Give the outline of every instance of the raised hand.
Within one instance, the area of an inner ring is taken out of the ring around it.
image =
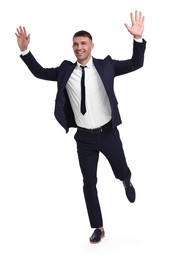
[[[18,28],[17,29],[17,33],[14,34],[17,36],[17,42],[19,47],[21,51],[23,51],[27,49],[30,42],[30,34],[27,35],[27,33],[25,27],[18,26],[20,27]]]
[[[136,9],[135,14],[135,18],[132,12],[130,15],[132,24],[132,26],[129,26],[126,22],[125,25],[127,29],[134,37],[134,38],[138,39],[142,37],[143,32],[144,28],[144,22],[145,18],[142,14],[142,12],[137,13],[139,12]]]

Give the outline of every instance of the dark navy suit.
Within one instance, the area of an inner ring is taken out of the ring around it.
[[[131,175],[130,171],[127,165],[117,127],[122,122],[118,108],[118,103],[114,91],[114,77],[129,73],[142,67],[144,62],[144,55],[146,44],[144,38],[142,43],[134,41],[133,44],[133,54],[131,59],[125,60],[115,60],[108,56],[104,59],[99,59],[93,58],[93,64],[95,65],[96,69],[100,76],[103,83],[110,102],[112,117],[110,129],[100,134],[90,134],[77,131],[75,135],[75,139],[77,142],[77,147],[80,165],[82,171],[84,184],[84,193],[91,226],[91,227],[95,228],[103,225],[102,217],[96,189],[97,177],[97,165],[99,156],[99,152],[102,152],[107,158],[117,179],[124,180],[130,179]],[[58,90],[56,97],[55,109],[54,113],[57,120],[68,133],[70,127],[77,127],[66,89],[66,84],[77,63],[73,63],[66,60],[61,63],[61,65],[55,68],[43,68],[35,59],[31,52],[26,55],[21,57],[32,73],[38,78],[46,80],[57,81]]]

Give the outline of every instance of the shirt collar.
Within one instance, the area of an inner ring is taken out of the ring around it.
[[[92,56],[86,65],[84,65],[80,64],[77,60],[77,65],[78,67],[83,66],[88,66],[86,67],[91,68],[93,65],[93,61]]]

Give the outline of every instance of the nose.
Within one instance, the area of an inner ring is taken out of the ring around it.
[[[81,44],[78,44],[77,49],[78,50],[80,50],[82,48]]]

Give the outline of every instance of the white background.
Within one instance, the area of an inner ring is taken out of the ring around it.
[[[0,217],[0,260],[7,260],[90,259],[125,259],[130,260],[185,259],[184,246],[185,227],[184,200],[185,195],[184,186],[184,164],[185,134],[184,115],[185,110],[184,97],[184,20],[183,1],[138,1],[115,0],[111,1],[78,1],[74,0],[62,1],[57,0],[47,1],[6,0],[1,2],[0,11],[1,38],[0,59],[1,82],[0,87]],[[72,49],[72,35],[77,31],[82,29],[90,31],[94,39],[93,57],[102,58],[109,54],[116,59],[126,59],[132,56],[132,37],[123,26],[125,22],[130,23],[130,12],[136,9],[141,10],[146,17],[144,37],[147,41],[144,67],[136,72],[115,79],[115,87],[123,123],[119,128],[129,166],[133,175],[132,180],[137,192],[136,202],[132,205],[127,200],[121,183],[115,179],[108,163],[104,157],[100,156],[98,172],[98,189],[103,214],[106,237],[99,245],[92,245],[87,241],[92,232],[87,215],[82,190],[82,180],[77,158],[74,138],[75,128],[67,134],[55,119],[53,114],[57,83],[44,81],[34,78],[19,57],[20,52],[16,43],[15,30],[20,25],[25,26],[31,35],[30,49],[40,63],[45,67],[56,67],[65,59],[76,61]]]

